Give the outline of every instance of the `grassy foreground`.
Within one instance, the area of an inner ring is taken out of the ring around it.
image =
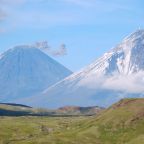
[[[97,116],[92,116],[70,117],[33,117],[29,116],[17,117],[0,117],[0,144],[143,144],[144,142],[144,99],[127,99],[121,101],[107,109]]]

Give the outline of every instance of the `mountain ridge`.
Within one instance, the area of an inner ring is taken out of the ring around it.
[[[56,107],[61,107],[66,105],[83,106],[87,106],[91,105],[92,106],[96,105],[104,107],[108,107],[113,103],[123,98],[130,97],[144,97],[144,89],[142,85],[144,83],[142,77],[144,77],[144,54],[143,56],[144,48],[144,30],[138,30],[127,37],[120,43],[116,47],[112,49],[94,62],[85,68],[69,76],[45,90],[39,95],[38,95],[34,101],[32,97],[29,100],[29,104],[32,104],[33,106]]]

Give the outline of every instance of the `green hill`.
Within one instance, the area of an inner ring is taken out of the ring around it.
[[[90,116],[68,117],[37,117],[32,116],[12,117],[0,117],[0,144],[59,144],[144,144],[144,99],[124,99],[105,110],[100,113],[96,116]],[[64,111],[67,109],[65,107]]]
[[[86,127],[85,129],[81,128],[79,133],[78,131],[78,139],[85,139],[85,137],[90,140],[94,140],[95,138],[95,142],[91,142],[89,143],[100,144],[143,144],[144,142],[144,99],[124,99],[117,103],[112,106],[103,112],[97,117],[87,121],[82,124],[82,127]]]

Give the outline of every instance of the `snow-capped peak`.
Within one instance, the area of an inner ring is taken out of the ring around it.
[[[125,41],[130,40],[134,40],[135,41],[137,39],[144,37],[144,29],[140,29],[136,30],[136,31],[132,33],[123,40]]]
[[[125,75],[137,72],[137,71],[144,70],[144,54],[143,56],[144,50],[144,30],[137,30],[137,31],[133,33],[127,37],[119,44],[114,48],[108,52],[106,53],[100,58],[94,62],[85,69],[85,71],[90,71],[90,73],[94,73],[92,72],[99,74],[111,75],[114,73],[118,73],[124,75]]]
[[[114,54],[112,55],[118,56],[117,59],[117,67],[120,74],[129,74],[134,73],[139,71],[144,70],[144,54],[143,56],[144,50],[144,30],[137,30],[137,31],[133,33],[129,36],[124,39],[121,44],[119,44],[114,50]]]
[[[119,44],[101,57],[85,68],[73,74],[45,90],[45,91],[36,97],[32,97],[31,99],[23,100],[25,103],[23,104],[27,104],[38,107],[51,107],[51,108],[64,106],[67,105],[84,106],[93,105],[104,106],[108,106],[122,98],[127,97],[136,97],[134,96],[142,97],[144,89],[143,86],[144,80],[143,82],[144,68],[144,30],[138,30],[127,37]]]

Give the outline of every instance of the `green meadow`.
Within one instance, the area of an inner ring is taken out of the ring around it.
[[[56,117],[48,116],[1,116],[0,119],[0,144],[143,144],[144,142],[144,99],[125,99],[115,104],[109,108],[103,111],[97,115],[91,116],[71,116],[63,117],[65,116],[60,117],[60,116]]]

